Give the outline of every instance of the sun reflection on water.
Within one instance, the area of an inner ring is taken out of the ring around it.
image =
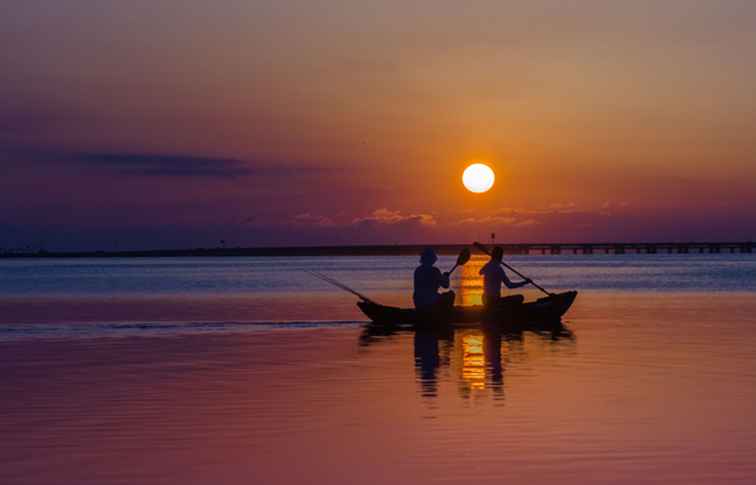
[[[485,336],[478,331],[461,335],[462,345],[462,372],[461,370],[462,379],[469,385],[470,389],[477,390],[481,390],[485,389],[486,385],[484,345]]]
[[[457,295],[455,304],[463,306],[476,305],[482,305],[483,281],[483,277],[478,273],[487,260],[487,257],[474,255],[468,263],[460,268],[460,274],[458,286],[456,290]]]

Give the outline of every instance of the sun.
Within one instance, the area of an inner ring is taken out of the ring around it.
[[[488,165],[481,163],[474,163],[465,168],[462,178],[463,184],[468,190],[474,193],[484,193],[491,189],[495,180],[495,175],[493,171]]]

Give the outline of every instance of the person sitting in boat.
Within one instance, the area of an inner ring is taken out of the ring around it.
[[[420,266],[417,267],[414,273],[414,286],[413,301],[417,309],[426,309],[437,305],[452,306],[456,294],[452,291],[439,294],[439,288],[449,288],[450,284],[450,276],[448,272],[442,273],[438,268],[434,266],[438,258],[435,251],[431,248],[426,248],[422,253],[420,259]]]
[[[504,284],[510,289],[520,288],[530,283],[531,279],[526,279],[520,282],[512,282],[508,277],[501,264],[503,255],[503,249],[497,246],[493,249],[490,261],[485,264],[478,273],[484,277],[484,286],[483,301],[484,305],[489,306],[496,305],[499,301],[501,297],[501,285]]]

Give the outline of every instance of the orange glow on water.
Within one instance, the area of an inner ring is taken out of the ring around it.
[[[460,268],[460,280],[457,290],[456,304],[464,306],[474,305],[478,305],[482,304],[483,281],[479,271],[487,259],[486,257],[476,255],[472,257],[468,263]]]
[[[462,343],[458,346],[461,350],[461,368],[460,370],[462,383],[465,390],[484,390],[486,387],[486,362],[484,350],[485,340],[485,336],[481,331],[476,329],[457,333],[454,338]]]

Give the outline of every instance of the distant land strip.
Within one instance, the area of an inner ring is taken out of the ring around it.
[[[0,250],[0,258],[70,258],[93,257],[206,257],[210,256],[237,257],[252,256],[261,257],[310,256],[378,256],[417,255],[426,246],[434,247],[440,254],[451,255],[457,254],[466,247],[474,250],[471,245],[459,244],[444,244],[428,245],[416,244],[414,245],[366,245],[344,246],[306,246],[230,248],[226,247],[156,250],[98,251],[64,252],[48,251]],[[503,248],[505,253],[523,255],[534,254],[655,254],[659,253],[676,254],[752,253],[756,246],[755,242],[685,242],[623,243],[543,243],[495,244]]]

